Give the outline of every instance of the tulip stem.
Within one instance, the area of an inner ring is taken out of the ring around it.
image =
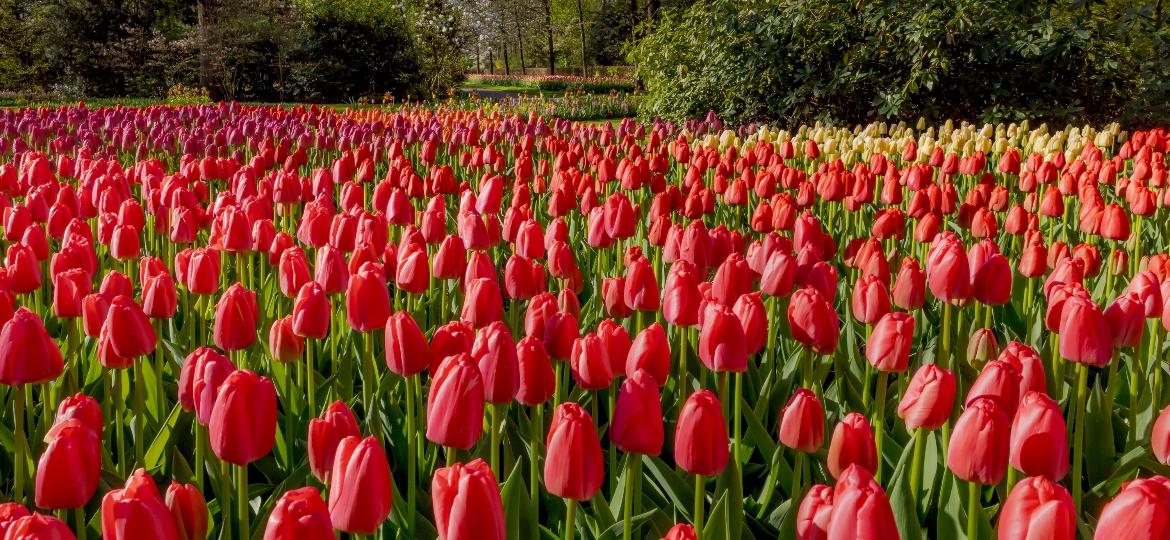
[[[240,538],[250,538],[250,514],[248,490],[248,484],[247,465],[238,467],[236,478],[237,486],[237,500],[240,523]]]
[[[308,417],[315,417],[317,413],[315,395],[315,385],[313,353],[316,343],[311,341],[307,343],[305,355],[307,404],[309,408]]]
[[[407,492],[407,535],[413,534],[415,522],[417,471],[417,454],[415,416],[415,401],[414,390],[411,376],[404,379],[406,390],[405,394],[406,408],[407,466],[408,471]]]
[[[928,434],[924,428],[920,427],[915,430],[913,455],[911,464],[910,477],[910,499],[917,505],[917,496],[920,489],[926,439]]]
[[[623,508],[623,540],[631,540],[633,531],[632,522],[632,500],[634,495],[633,485],[635,480],[637,461],[640,457],[634,453],[628,453],[626,457],[625,470]]]
[[[362,367],[363,400],[365,409],[366,421],[372,434],[381,441],[381,425],[378,419],[377,397],[374,391],[376,384],[376,379],[374,363],[374,331],[364,332],[364,344],[365,354],[361,361]]]
[[[115,420],[114,424],[116,448],[118,456],[117,470],[120,475],[125,476],[127,471],[126,466],[124,419],[124,402],[122,394],[122,382],[121,371],[117,369],[111,369],[109,372],[112,378],[112,391],[113,395]]]
[[[219,495],[220,499],[220,517],[223,523],[221,538],[232,538],[231,518],[229,513],[232,485],[230,467],[227,461],[220,460],[220,491]]]
[[[790,493],[790,498],[794,501],[799,501],[803,494],[803,468],[805,457],[804,452],[796,451],[792,471],[792,479]]]
[[[14,501],[23,504],[24,500],[24,487],[25,475],[24,468],[26,459],[25,450],[28,445],[25,434],[24,425],[25,406],[23,388],[19,386],[12,387],[14,420],[14,443],[16,447],[14,462]]]
[[[694,507],[693,524],[697,539],[702,537],[702,533],[704,517],[704,507],[705,491],[703,475],[695,474],[694,499]]]
[[[677,403],[680,408],[687,398],[687,376],[688,378],[686,347],[687,347],[687,328],[683,326],[676,327],[678,335],[679,372],[676,380],[678,399]]]
[[[951,315],[952,307],[949,302],[944,302],[943,309],[941,335],[941,346],[939,354],[939,365],[945,369],[951,369],[950,364],[950,356],[951,350],[950,335]]]
[[[145,407],[144,400],[145,389],[143,385],[144,374],[142,368],[142,364],[139,363],[134,366],[133,383],[133,403],[135,420],[134,425],[134,439],[135,461],[136,466],[145,466],[144,455],[144,441],[146,429]]]
[[[575,520],[577,501],[574,499],[566,499],[567,510],[566,513],[565,531],[564,540],[573,540],[575,532]]]
[[[202,491],[204,487],[204,476],[206,445],[206,437],[205,428],[196,421],[194,426],[195,444],[195,483]]]
[[[741,404],[742,399],[743,373],[737,372],[734,377],[733,404],[732,403],[733,417],[733,427],[734,439],[733,456],[737,464],[740,457],[742,445]]]
[[[886,399],[888,382],[887,377],[887,372],[881,370],[877,370],[876,393],[873,405],[874,409],[874,436],[877,459],[876,468],[874,472],[875,480],[880,483],[882,478],[883,458],[884,427]]]
[[[976,515],[980,510],[980,485],[974,482],[968,482],[968,509],[967,536],[968,540],[974,540],[978,538],[978,524]]]
[[[500,444],[501,412],[501,405],[494,403],[490,403],[490,440],[489,457],[491,469],[497,478],[501,478],[501,473],[499,460],[500,456],[499,448]]]
[[[1073,470],[1071,478],[1074,504],[1077,509],[1081,509],[1082,488],[1083,442],[1085,423],[1085,404],[1087,396],[1087,388],[1088,368],[1087,364],[1077,363],[1077,370],[1078,377],[1075,410],[1075,425],[1073,447]]]
[[[530,538],[539,539],[539,510],[540,506],[539,491],[539,471],[538,460],[540,453],[540,446],[543,434],[542,404],[538,404],[533,407],[531,419],[530,450],[529,460],[530,474],[529,494],[530,498]]]
[[[74,509],[74,515],[76,523],[75,527],[76,539],[79,540],[87,540],[87,526],[85,516],[85,510],[83,506]]]
[[[1117,393],[1117,388],[1119,380],[1118,375],[1118,365],[1120,362],[1120,349],[1114,348],[1108,371],[1106,393],[1107,391],[1107,397],[1104,404],[1105,408],[1105,418],[1111,418]],[[1136,350],[1134,357],[1136,361]]]

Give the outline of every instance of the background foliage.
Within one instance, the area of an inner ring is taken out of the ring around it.
[[[1170,61],[1167,46],[1170,35],[1160,1],[923,0],[919,1],[783,0],[765,3],[736,0],[714,0],[689,7],[665,9],[658,23],[628,50],[649,95],[643,113],[678,119],[714,111],[733,121],[776,120],[794,123],[816,120],[855,122],[877,118],[952,117],[983,120],[1009,120],[1027,117],[1071,121],[1105,122],[1119,119],[1127,124],[1150,124],[1170,120]]]

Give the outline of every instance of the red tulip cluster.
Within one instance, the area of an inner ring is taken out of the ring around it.
[[[762,125],[726,131],[718,120],[590,125],[486,110],[217,106],[0,110],[0,389],[6,453],[0,463],[0,540],[35,538],[337,538],[341,535],[448,539],[574,537],[694,539],[793,536],[800,539],[957,537],[1014,539],[1163,537],[1170,529],[1170,400],[1165,385],[1170,296],[1168,132],[1016,125],[773,129]],[[172,482],[164,496],[154,478]]]

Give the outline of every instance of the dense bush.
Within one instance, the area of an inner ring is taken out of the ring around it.
[[[1121,120],[1132,125],[1170,121],[1170,34],[1158,2],[1124,1],[1035,2],[1023,0],[944,0],[855,2],[851,0],[780,0],[769,4],[736,0],[711,0],[683,10],[668,10],[656,26],[630,48],[629,55],[648,93],[643,114],[676,118],[699,115],[712,110],[733,121],[776,120],[793,123],[814,120],[853,122],[876,118],[955,117],[982,120],[1030,118],[1076,121]]]
[[[126,96],[164,98],[173,86],[207,89],[210,98],[219,100],[344,102],[387,95],[402,98],[441,93],[452,87],[462,77],[458,36],[440,35],[429,25],[410,20],[403,4],[389,0],[149,0],[121,1],[99,0],[0,0],[0,90],[19,91],[29,95],[54,95],[63,98]],[[420,14],[433,6],[411,6]]]

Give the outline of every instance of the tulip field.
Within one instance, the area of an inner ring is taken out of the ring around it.
[[[353,108],[220,105],[0,109],[0,539],[396,539],[1123,539],[1170,539],[1170,387],[1165,337],[1170,329],[1170,132],[1119,127],[881,123],[852,127],[725,127],[719,120],[583,123],[495,107],[462,109],[440,104]]]

